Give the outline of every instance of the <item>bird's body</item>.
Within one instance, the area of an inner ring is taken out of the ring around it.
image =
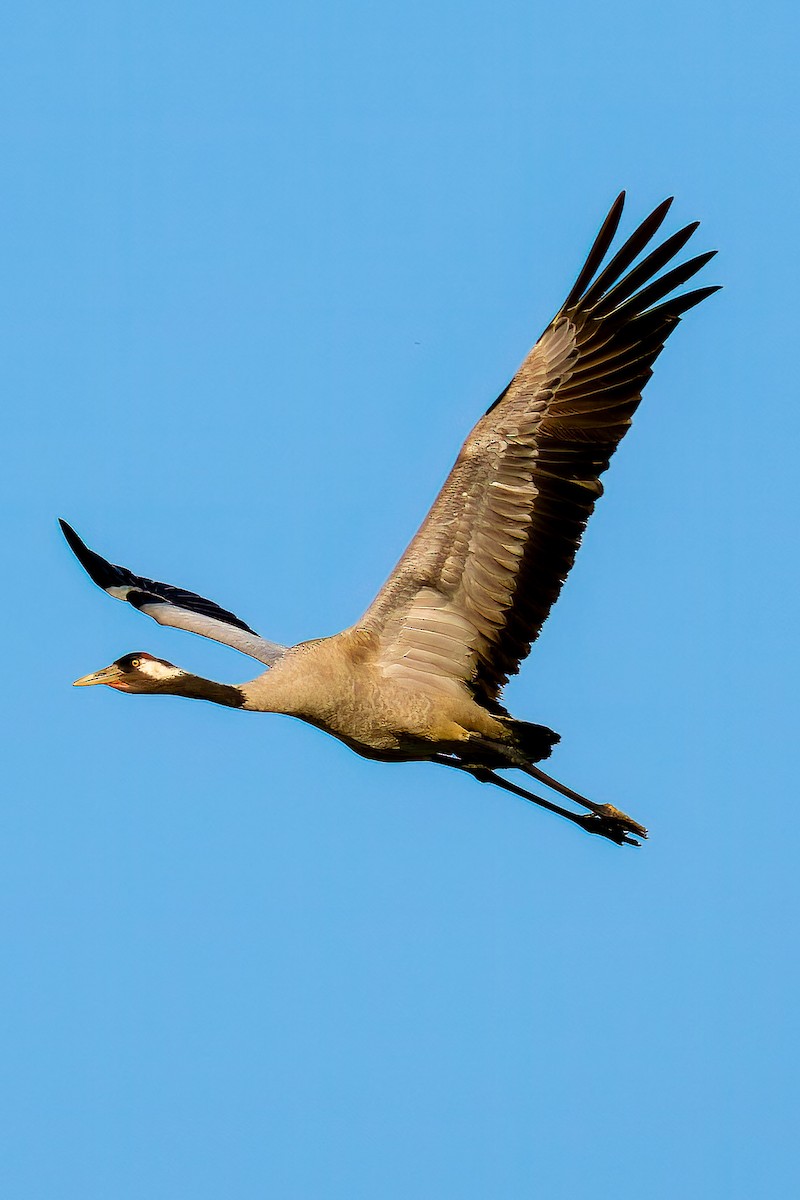
[[[177,694],[251,711],[281,713],[297,717],[335,736],[363,756],[389,761],[425,760],[456,767],[533,801],[617,842],[630,842],[645,829],[611,806],[595,804],[544,774],[534,763],[546,759],[559,736],[546,727],[513,719],[500,704],[500,692],[538,635],[573,562],[586,523],[603,488],[598,479],[630,424],[654,361],[682,314],[717,288],[701,288],[682,296],[669,295],[712,257],[705,253],[658,276],[697,227],[688,225],[634,264],[664,219],[670,202],[660,205],[600,271],[623,211],[623,195],[614,204],[566,301],[509,384],[472,431],[426,520],[369,609],[352,627],[336,635],[286,648],[263,639],[231,613],[195,594],[131,574],[96,555],[62,522],[69,544],[97,584],[159,621],[221,641],[267,664],[269,670],[239,687],[205,680],[141,652],[77,682],[106,683],[122,691]],[[589,809],[589,815],[576,814],[519,788],[494,772],[514,766]]]
[[[366,629],[355,627],[334,636],[292,647],[270,670],[242,688],[245,709],[281,713],[299,718],[335,736],[366,757],[397,760],[428,759],[432,752],[450,752],[473,736],[503,737],[503,724],[478,704],[465,688],[443,696],[423,682],[410,686],[387,677],[382,665],[380,641]]]

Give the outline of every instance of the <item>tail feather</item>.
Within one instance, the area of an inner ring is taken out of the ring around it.
[[[553,747],[560,741],[560,735],[549,728],[542,725],[512,719],[510,722],[514,746],[531,762],[537,762],[545,760],[551,755]]]

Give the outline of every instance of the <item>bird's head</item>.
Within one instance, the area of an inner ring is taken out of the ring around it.
[[[155,657],[145,652],[134,652],[124,656],[105,668],[76,680],[72,686],[89,686],[99,684],[104,684],[117,690],[132,693],[154,693],[171,691],[177,682],[184,678],[186,673],[169,662]]]

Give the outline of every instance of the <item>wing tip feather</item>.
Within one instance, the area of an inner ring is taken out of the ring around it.
[[[565,311],[580,297],[589,285],[600,267],[616,235],[626,200],[626,192],[624,188],[615,199],[605,218],[580,271],[561,310]]]
[[[82,540],[73,528],[63,518],[57,518],[67,544],[83,568],[95,584],[105,590],[117,583],[120,577],[117,569],[100,555],[90,549]]]

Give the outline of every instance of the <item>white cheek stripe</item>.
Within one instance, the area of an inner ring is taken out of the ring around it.
[[[180,669],[163,663],[156,660],[142,658],[140,664],[139,671],[143,674],[148,676],[155,681],[162,681],[176,677],[182,674]]]

